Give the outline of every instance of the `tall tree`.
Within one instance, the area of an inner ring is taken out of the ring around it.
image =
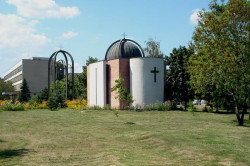
[[[189,70],[191,77],[191,83],[196,92],[206,93],[210,91],[206,88],[213,88],[213,93],[221,94],[225,94],[231,97],[234,102],[236,117],[239,125],[244,125],[244,114],[248,108],[248,104],[250,91],[250,48],[249,38],[250,6],[250,2],[246,0],[229,0],[226,4],[217,2],[217,0],[213,0],[210,4],[210,11],[203,11],[198,14],[200,19],[193,36],[195,52],[191,57],[189,63]],[[243,110],[240,112],[240,108]]]
[[[14,90],[13,85],[12,87],[12,82],[10,81],[5,82],[3,79],[0,79],[0,100],[4,99],[6,97],[2,95],[2,92],[13,92]]]
[[[170,100],[184,101],[185,103],[185,109],[186,111],[188,99],[193,99],[193,95],[194,93],[189,84],[188,85],[188,81],[190,81],[190,77],[187,71],[186,67],[186,63],[189,58],[193,53],[193,49],[192,48],[188,49],[184,46],[180,46],[177,50],[175,47],[169,57],[166,57],[167,67],[166,85],[167,85],[165,89],[168,95],[168,96],[165,97]]]
[[[30,97],[30,92],[28,84],[26,80],[27,79],[23,79],[22,85],[20,89],[21,89],[20,93],[18,97],[18,100],[21,102],[26,102],[30,99],[31,95]]]
[[[160,47],[160,42],[158,42],[154,40],[151,38],[149,38],[146,42],[145,40],[146,46],[147,47],[143,49],[147,57],[158,57],[163,58],[164,54],[161,52]]]
[[[75,78],[74,82],[75,86],[75,97],[78,98],[82,98],[87,99],[87,65],[91,64],[92,63],[97,62],[98,60],[97,58],[89,57],[86,61],[86,66],[83,66],[83,73],[79,74],[81,75],[76,75]],[[64,77],[62,80],[57,80],[56,83],[56,88],[57,96],[65,96],[66,81]],[[69,79],[68,83],[69,89],[71,85],[72,87],[72,84],[71,79]],[[68,95],[69,95],[69,98],[72,94],[71,90]]]
[[[84,66],[83,67],[83,73],[80,75],[79,76],[78,81],[79,79],[79,83],[82,88],[80,93],[82,98],[87,99],[87,67],[89,64],[97,62],[98,60],[97,58],[89,57],[88,58],[86,61],[86,65]]]

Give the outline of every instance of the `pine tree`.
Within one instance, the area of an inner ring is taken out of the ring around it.
[[[21,89],[20,93],[18,97],[18,100],[21,102],[26,102],[30,99],[31,95],[30,97],[30,92],[28,84],[26,80],[27,79],[23,79],[22,85],[20,89]]]

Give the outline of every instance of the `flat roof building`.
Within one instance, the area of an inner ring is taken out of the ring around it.
[[[47,88],[48,84],[48,62],[49,58],[41,57],[34,57],[31,59],[23,59],[7,71],[4,75],[4,80],[7,81],[11,81],[15,91],[19,92],[22,84],[22,80],[25,79],[27,81],[31,95],[35,95],[39,93],[43,88]]]

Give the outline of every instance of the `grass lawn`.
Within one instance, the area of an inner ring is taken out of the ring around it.
[[[237,126],[234,114],[220,114],[196,112],[195,113],[176,111],[158,112],[160,111],[145,111],[141,112],[129,111],[118,111],[118,118],[114,111],[88,111],[84,112],[72,110],[61,110],[57,111],[41,110],[29,110],[16,112],[6,111],[0,111],[0,165],[91,165],[182,165],[250,165],[250,123],[246,119],[246,127],[241,127]]]

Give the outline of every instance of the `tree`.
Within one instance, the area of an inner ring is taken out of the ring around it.
[[[4,80],[0,79],[0,100],[2,100],[6,97],[2,95],[2,92],[13,92],[14,90],[13,85],[12,87],[12,82],[10,81],[5,82]]]
[[[200,19],[193,35],[195,53],[190,57],[188,70],[191,76],[191,84],[194,88],[196,92],[205,94],[209,92],[215,93],[219,96],[224,94],[230,97],[234,103],[236,117],[239,125],[244,125],[244,115],[248,107],[250,88],[250,59],[249,38],[250,6],[250,2],[246,0],[229,0],[225,5],[223,2],[219,4],[217,0],[213,0],[210,4],[210,11],[203,11],[198,14]]]
[[[23,79],[22,85],[20,89],[21,89],[20,93],[18,97],[18,100],[21,102],[26,102],[30,99],[31,95],[30,97],[30,92],[28,84],[26,80],[27,79]]]
[[[117,98],[122,101],[125,101],[130,104],[131,103],[133,102],[133,97],[127,90],[123,85],[124,81],[124,80],[121,75],[120,73],[119,76],[118,80],[115,80],[116,85],[115,86],[111,88],[111,92],[116,91],[117,91],[118,96],[115,98]]]
[[[56,96],[52,94],[51,94],[48,100],[47,106],[49,107],[51,111],[53,111],[57,109],[59,104],[57,101]]]
[[[76,90],[76,94],[77,92],[81,98],[87,99],[87,67],[89,64],[97,62],[98,60],[97,58],[89,57],[88,58],[86,61],[86,65],[84,66],[83,67],[83,73],[78,76],[76,80],[77,81],[79,82],[75,84],[79,84],[78,88],[79,87],[82,87],[77,89],[79,90]]]
[[[48,99],[48,90],[49,89],[45,88],[41,90],[38,96],[38,99],[40,103],[43,101],[47,101]]]
[[[177,50],[175,47],[169,57],[166,57],[166,62],[168,67],[167,71],[166,82],[166,86],[165,90],[167,93],[166,99],[171,100],[184,101],[185,103],[185,111],[187,108],[187,103],[189,99],[193,99],[193,95],[194,93],[191,87],[188,83],[189,80],[190,82],[190,77],[187,71],[186,63],[189,58],[193,52],[192,48],[188,49],[184,46],[180,46]]]
[[[147,57],[158,57],[163,58],[164,54],[161,52],[160,47],[160,42],[155,41],[151,38],[149,38],[146,42],[145,40],[146,46],[147,47],[143,49]]]
[[[92,63],[97,62],[98,60],[97,58],[89,57],[87,61],[86,59],[86,66],[83,66],[83,73],[82,73],[79,75],[75,75],[74,83],[75,85],[75,98],[82,98],[87,99],[87,65],[91,64]],[[65,96],[66,80],[64,77],[63,79],[59,80],[56,81],[56,96]],[[69,79],[68,82],[68,88],[71,89],[72,83],[71,79]],[[68,95],[70,99],[71,95],[72,97],[72,93],[70,90]]]

